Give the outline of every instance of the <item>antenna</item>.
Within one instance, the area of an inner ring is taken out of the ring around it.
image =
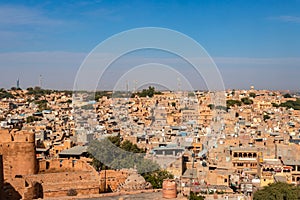
[[[129,84],[127,79],[126,81],[126,91],[128,94],[129,90]]]
[[[134,93],[137,92],[137,80],[134,80]]]
[[[130,97],[129,96],[129,83],[127,79],[126,81],[126,98]]]
[[[17,89],[20,89],[20,82],[18,77],[17,82]]]

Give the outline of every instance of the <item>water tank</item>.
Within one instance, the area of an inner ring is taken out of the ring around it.
[[[163,198],[169,199],[173,198],[177,198],[177,186],[175,180],[169,179],[167,179],[163,181]]]

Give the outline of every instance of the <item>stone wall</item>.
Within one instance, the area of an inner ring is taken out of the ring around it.
[[[21,175],[35,174],[38,170],[35,149],[35,137],[34,133],[29,132],[12,130],[13,131],[4,130],[0,130],[0,155],[3,155],[4,181],[5,181]]]
[[[34,133],[25,131],[10,130],[0,130],[0,153],[1,157],[0,162],[1,170],[0,177],[0,181],[2,193],[0,196],[4,199],[32,199],[35,197],[33,185],[25,180],[24,175],[35,174],[38,170],[35,149],[35,137]]]
[[[96,173],[96,172],[93,167],[86,163],[88,162],[85,161],[76,159],[60,158],[59,159],[45,160],[40,160],[39,163],[39,173],[50,173],[54,172],[79,171],[88,171]]]
[[[114,192],[131,191],[142,190],[152,188],[151,184],[146,182],[144,178],[140,175],[138,174],[136,170],[130,169],[125,169],[121,170],[103,170],[100,172],[101,186],[101,190],[103,191],[104,184],[106,184],[106,191],[108,188]]]
[[[4,191],[2,196],[1,197],[6,200],[7,199],[11,199],[15,200],[19,199],[28,200],[40,198],[44,197],[43,196],[43,194],[37,190],[36,189],[36,182],[32,182],[27,180],[22,175],[21,177],[10,179],[6,182],[4,183],[3,188]]]
[[[128,172],[124,171],[106,170],[103,170],[100,172],[101,186],[101,191],[107,190],[109,188],[113,191],[117,191],[118,188],[120,184],[123,184],[127,178],[128,174]]]
[[[99,194],[100,188],[100,184],[99,186],[100,181],[98,177],[94,174],[88,171],[79,171],[75,172],[66,172],[48,173],[32,175],[29,175],[25,177],[28,182],[36,182],[41,183],[43,191],[43,198],[53,197],[68,196],[68,191],[72,190],[76,191],[77,195],[95,194]]]
[[[3,164],[2,155],[0,155],[0,200],[4,199],[2,198],[3,196],[3,188],[4,184],[3,175]]]

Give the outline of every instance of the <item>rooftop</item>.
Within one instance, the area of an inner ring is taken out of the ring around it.
[[[69,149],[64,150],[59,153],[59,155],[73,155],[77,156],[82,155],[82,154],[87,152],[87,146],[75,146]]]

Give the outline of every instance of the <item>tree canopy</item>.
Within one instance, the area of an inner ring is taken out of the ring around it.
[[[295,110],[300,110],[300,99],[298,99],[295,101],[290,100],[285,102],[286,103],[282,103],[279,105],[280,107],[293,108]]]
[[[300,199],[300,190],[299,186],[296,186],[285,183],[279,182],[277,182],[269,185],[260,190],[256,191],[254,194],[253,200],[263,200],[261,199],[268,200],[293,200]]]
[[[158,164],[148,159],[145,159],[143,154],[144,150],[139,148],[134,144],[127,140],[121,142],[120,137],[108,137],[110,138],[103,139],[99,141],[95,140],[91,142],[89,146],[88,151],[93,157],[93,164],[96,169],[100,167],[101,169],[105,166],[113,169],[136,168],[139,173],[143,173],[155,171],[159,168]]]
[[[292,96],[288,93],[287,93],[282,96],[285,98],[292,98]]]
[[[152,187],[155,189],[162,188],[163,180],[168,179],[173,179],[174,177],[171,173],[165,170],[158,170],[156,171],[142,174],[146,181],[151,183]]]
[[[157,91],[155,91],[155,88],[151,86],[149,86],[148,89],[144,89],[140,92],[138,92],[135,94],[132,95],[138,95],[140,97],[145,97],[149,96],[147,97],[152,97],[156,94],[161,94],[161,92]]]
[[[250,94],[249,92],[249,97],[255,98],[256,96],[257,95],[253,92],[251,92]]]
[[[248,105],[253,104],[253,100],[252,100],[247,97],[245,97],[241,99],[242,103],[246,105]]]
[[[235,100],[229,99],[231,100],[227,100],[226,103],[228,108],[229,108],[236,105],[239,106],[243,105],[242,104],[241,101],[237,100]]]
[[[14,98],[16,97],[9,92],[2,88],[0,91],[0,99],[7,98]]]

